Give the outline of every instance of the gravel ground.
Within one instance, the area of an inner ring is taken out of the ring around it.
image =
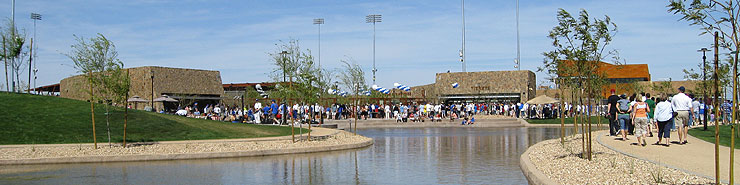
[[[316,141],[306,141],[293,143],[289,140],[263,141],[230,142],[216,143],[194,143],[172,144],[161,144],[143,145],[124,148],[121,146],[116,146],[110,147],[106,144],[99,145],[99,149],[93,149],[92,147],[78,146],[31,147],[11,148],[0,148],[0,159],[26,159],[47,158],[70,157],[93,156],[142,155],[140,154],[174,154],[197,153],[229,152],[248,151],[293,148],[307,148],[315,146],[330,146],[346,144],[359,143],[370,140],[370,138],[345,132],[341,132],[324,140]]]
[[[646,161],[626,156],[611,150],[601,145],[597,142],[593,141],[592,146],[593,154],[592,161],[580,158],[581,146],[581,137],[567,139],[564,148],[559,139],[555,139],[544,141],[542,145],[539,145],[529,148],[530,152],[529,157],[533,164],[541,171],[551,179],[561,184],[714,184],[713,180],[698,176],[688,174],[678,170],[665,167]]]

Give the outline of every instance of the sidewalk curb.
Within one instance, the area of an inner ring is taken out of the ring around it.
[[[529,184],[542,185],[558,185],[558,183],[552,180],[539,170],[536,167],[531,161],[529,157],[530,149],[529,149],[543,144],[543,141],[529,147],[520,157],[520,167]]]
[[[7,165],[51,164],[76,163],[120,162],[145,161],[168,160],[199,159],[221,158],[244,157],[291,154],[320,152],[342,150],[366,147],[374,144],[374,139],[369,140],[356,143],[352,143],[328,146],[318,146],[294,148],[285,148],[245,151],[221,152],[191,153],[161,154],[116,155],[100,156],[59,157],[24,159],[4,159],[0,160],[0,166]],[[236,139],[232,140],[223,140],[220,142],[236,142],[243,141],[246,139]],[[327,136],[335,135],[343,131],[335,130]],[[268,141],[283,140],[281,139],[273,139]],[[214,139],[207,142],[216,142]]]

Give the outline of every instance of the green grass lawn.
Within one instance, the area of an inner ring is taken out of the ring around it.
[[[0,136],[0,144],[38,144],[61,143],[93,143],[92,128],[89,102],[56,97],[42,96],[24,94],[0,93]],[[152,141],[187,140],[245,138],[291,135],[290,127],[286,127],[223,122],[147,112],[130,109],[128,113],[127,142]],[[110,107],[110,130],[112,142],[123,142],[124,108]],[[102,143],[107,142],[105,107],[96,103],[95,110],[95,117],[97,142]]]
[[[561,120],[562,119],[559,118],[555,119],[530,119],[526,120],[528,123],[533,124],[561,124]],[[601,116],[592,116],[591,119],[592,119],[592,123],[596,124],[599,123],[597,119],[601,119],[601,123],[604,124],[608,124],[608,120],[605,118]],[[571,117],[568,117],[570,118],[565,118],[565,124],[570,124],[572,125],[574,121],[573,119],[575,118]]]
[[[695,128],[689,130],[689,135],[693,136],[708,142],[714,143],[715,141],[714,133],[715,133],[715,126],[708,126],[708,130],[706,131],[703,130],[703,127],[699,127]],[[719,127],[720,145],[727,146],[729,147],[730,141],[731,129],[729,125],[724,125]],[[736,131],[735,140],[736,144],[735,148],[740,150],[740,137],[738,137],[737,126],[736,124]]]

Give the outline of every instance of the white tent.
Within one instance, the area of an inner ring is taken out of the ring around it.
[[[545,95],[541,95],[543,96],[539,96],[528,101],[526,102],[529,104],[546,104],[555,103],[559,102],[559,101],[553,98],[549,97]]]

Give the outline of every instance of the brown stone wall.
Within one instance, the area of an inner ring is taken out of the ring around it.
[[[516,93],[522,95],[522,101],[524,102],[535,97],[536,93],[536,77],[534,73],[526,70],[520,71],[495,71],[473,72],[439,73],[436,76],[435,88],[438,93],[444,95],[454,94],[463,95],[485,94],[506,93]],[[451,87],[453,83],[458,83],[460,87],[456,88]]]
[[[220,72],[216,71],[163,67],[149,66],[144,67],[129,68],[131,84],[131,88],[129,96],[139,96],[143,99],[150,100],[165,94],[213,95],[220,96],[224,93],[220,76]],[[60,85],[60,97],[82,100],[86,100],[90,97],[85,89],[89,89],[88,83],[83,75],[77,75],[61,80]],[[152,96],[152,81],[154,90]]]

